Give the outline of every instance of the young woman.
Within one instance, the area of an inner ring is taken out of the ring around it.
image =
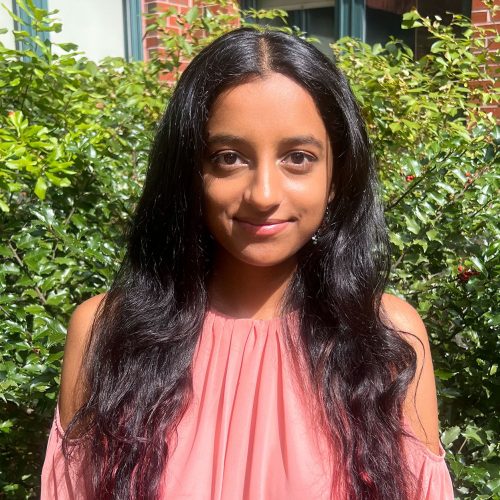
[[[439,440],[435,384],[426,330],[417,312],[403,300],[384,293],[389,271],[388,241],[367,134],[357,105],[343,75],[327,57],[305,41],[279,32],[237,29],[214,42],[196,57],[182,75],[158,129],[143,190],[130,229],[127,255],[110,290],[79,305],[71,317],[65,350],[60,394],[42,473],[42,498],[303,499],[453,499],[452,487]]]

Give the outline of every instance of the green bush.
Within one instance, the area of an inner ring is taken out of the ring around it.
[[[81,56],[72,44],[61,44],[65,55],[55,55],[53,44],[29,37],[26,31],[16,31],[14,37],[24,45],[22,51],[8,49],[0,45],[0,342],[0,490],[5,496],[18,498],[37,497],[40,470],[58,389],[61,358],[69,315],[75,304],[105,289],[109,283],[123,248],[122,231],[132,209],[132,202],[138,195],[146,163],[146,155],[155,125],[168,99],[170,89],[159,82],[157,66],[126,62],[121,59],[107,59],[98,65]],[[33,9],[33,24],[39,29],[59,31],[61,26],[43,11]]]
[[[53,45],[21,30],[14,33],[23,50],[0,49],[0,399],[0,498],[36,498],[48,431],[55,406],[66,325],[74,305],[107,288],[123,253],[122,236],[144,177],[147,152],[155,127],[172,89],[158,77],[166,72],[175,79],[182,60],[193,56],[210,39],[226,31],[238,21],[238,11],[204,15],[195,7],[177,19],[189,32],[189,37],[178,37],[166,30],[165,17],[160,16],[154,28],[161,34],[164,59],[130,63],[114,57],[97,64],[85,58],[73,44],[59,44],[65,55],[55,55]],[[419,309],[430,332],[441,404],[442,434],[457,491],[461,498],[498,498],[499,485],[497,333],[495,274],[498,270],[498,236],[494,216],[497,207],[498,173],[494,168],[500,134],[492,118],[479,111],[478,103],[493,101],[493,92],[470,84],[475,80],[488,80],[482,67],[488,63],[483,35],[463,18],[455,18],[455,31],[410,13],[403,20],[409,29],[424,23],[436,39],[431,54],[416,62],[408,48],[396,41],[373,47],[346,38],[332,46],[339,62],[349,77],[365,113],[379,162],[394,252],[394,292],[403,295]],[[26,2],[36,30],[61,31],[55,17]],[[251,11],[245,17],[259,23],[286,16],[282,11]],[[199,37],[199,28],[209,36]]]
[[[404,297],[419,310],[430,333],[439,394],[442,435],[457,494],[462,498],[500,498],[499,416],[500,390],[497,370],[500,341],[498,333],[499,317],[498,312],[499,234],[496,219],[500,206],[498,196],[499,183],[498,156],[500,133],[493,117],[481,111],[479,104],[497,102],[492,76],[485,71],[499,56],[485,50],[486,33],[474,27],[463,17],[455,16],[450,27],[409,12],[402,17],[405,28],[425,27],[434,39],[430,53],[416,61],[410,49],[396,40],[372,47],[351,39],[340,40],[333,47],[340,65],[349,78],[367,119],[379,166],[393,251],[393,292]],[[483,87],[472,82],[483,81]]]

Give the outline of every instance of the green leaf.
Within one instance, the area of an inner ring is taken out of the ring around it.
[[[48,187],[44,177],[40,176],[37,180],[34,190],[34,191],[36,195],[39,199],[44,200],[45,198],[47,187]]]
[[[441,440],[443,444],[445,447],[449,447],[460,435],[460,427],[456,426],[454,426],[445,430],[441,435]]]
[[[483,439],[479,436],[478,431],[478,429],[472,426],[468,426],[466,430],[462,433],[463,436],[474,441],[479,444],[484,444]]]
[[[14,422],[11,420],[7,420],[3,421],[0,421],[0,432],[6,433],[10,433],[11,432],[11,428],[14,426]]]
[[[476,256],[475,257],[474,255],[470,257],[470,260],[473,262],[476,269],[482,272],[484,272],[485,271],[484,266],[480,259]]]
[[[405,214],[404,216],[405,224],[408,230],[414,234],[418,234],[420,231],[420,226],[413,217],[410,216]]]
[[[428,243],[424,240],[420,239],[416,239],[415,238],[414,243],[422,247],[423,251],[426,252],[428,248]]]
[[[0,198],[0,210],[7,213],[8,211],[9,213],[10,209],[8,205]]]
[[[448,380],[456,375],[456,374],[452,372],[439,369],[436,369],[434,372],[436,377],[440,379],[441,380]]]
[[[432,230],[428,230],[426,233],[427,236],[430,241],[434,241],[441,242],[440,233],[435,229],[430,229]]]
[[[199,15],[199,10],[197,6],[193,6],[195,7],[190,8],[188,12],[186,13],[185,17],[186,21],[190,24],[192,24]]]
[[[402,250],[404,247],[404,243],[401,238],[401,237],[398,233],[390,232],[389,237],[390,241],[397,247]]]
[[[62,178],[55,175],[49,172],[46,172],[45,175],[46,175],[48,180],[53,184],[59,187],[67,187],[71,185],[71,181],[67,178]]]
[[[416,10],[412,10],[414,11],[404,13],[402,17],[402,22],[401,27],[404,29],[412,29],[418,27],[422,27],[423,25],[421,21],[420,22],[420,17]]]
[[[69,52],[78,50],[78,45],[77,45],[73,43],[57,43],[56,45],[63,49],[64,51]]]

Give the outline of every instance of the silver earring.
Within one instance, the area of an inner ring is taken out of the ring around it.
[[[324,220],[324,221],[328,222],[330,217],[330,211],[328,206],[327,206],[325,211]]]
[[[320,233],[321,228],[327,223],[330,217],[330,213],[329,208],[327,205],[325,212],[323,220],[320,226],[311,238],[313,245],[317,245],[319,239]]]

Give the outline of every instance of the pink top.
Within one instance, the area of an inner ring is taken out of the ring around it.
[[[283,335],[279,318],[267,320],[235,319],[209,310],[193,359],[193,400],[178,426],[178,443],[170,438],[174,448],[162,477],[160,498],[230,500],[238,499],[253,500],[281,499],[294,500],[331,498],[332,460],[326,440],[318,428],[312,404],[304,402],[304,381],[294,382],[294,369]],[[41,478],[41,500],[86,499],[84,474],[76,468],[65,468],[61,448],[62,430],[56,406]],[[453,490],[442,447],[438,456],[417,441],[407,438],[406,447],[409,465],[416,476],[419,490],[418,500],[454,500]]]

